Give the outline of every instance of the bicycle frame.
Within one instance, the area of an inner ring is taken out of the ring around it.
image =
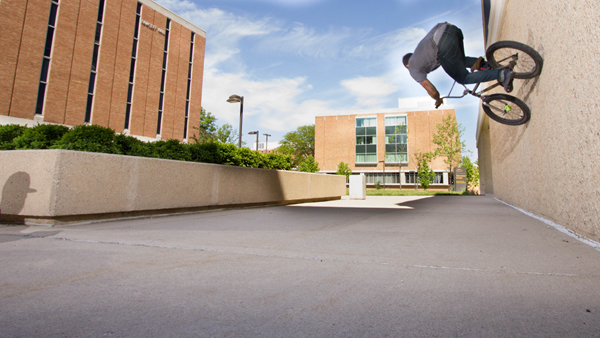
[[[470,94],[481,99],[484,93],[497,87],[500,86],[500,83],[497,83],[484,89],[479,92],[477,92],[478,87],[480,86],[481,82],[476,84],[474,88],[472,90],[465,86],[464,84],[463,86],[465,89],[462,96],[451,96],[454,87],[457,82],[455,81],[451,88],[449,93],[448,96],[442,97],[442,99],[451,98],[456,99],[465,97],[468,94]]]
[[[489,108],[499,112],[504,115],[507,112],[494,106],[490,105],[482,99],[485,95],[482,94],[493,89],[501,85],[499,82],[484,89],[479,92],[477,90],[481,82],[476,84],[473,90],[470,89],[464,85],[463,86],[465,89],[462,96],[451,96],[452,91],[456,83],[455,81],[451,88],[448,96],[442,98],[442,99],[451,98],[464,98],[468,93],[480,99],[482,104]]]

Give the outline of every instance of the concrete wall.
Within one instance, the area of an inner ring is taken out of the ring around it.
[[[496,40],[518,40],[540,51],[544,59],[544,70],[538,79],[515,81],[515,89],[512,94],[522,99],[530,106],[532,114],[531,121],[522,126],[510,127],[489,121],[489,133],[483,129],[479,131],[479,150],[482,175],[493,172],[493,193],[497,198],[555,222],[596,241],[600,240],[600,190],[597,185],[600,174],[600,90],[599,74],[600,54],[598,46],[600,7],[600,2],[591,0],[530,0],[528,1],[507,1]],[[490,148],[486,150],[485,139],[489,135]],[[492,161],[484,160],[488,155]],[[483,182],[490,177],[482,177]]]
[[[345,177],[336,175],[324,175],[208,164],[60,150],[27,150],[23,151],[0,151],[0,183],[2,187],[2,198],[0,205],[3,222],[20,222],[50,224],[57,224],[109,218],[191,211],[219,207],[286,203],[327,199],[337,199],[346,194]]]

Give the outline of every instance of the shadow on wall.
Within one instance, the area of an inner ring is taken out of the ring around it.
[[[12,174],[5,183],[2,190],[2,198],[0,202],[0,214],[18,215],[24,207],[26,199],[29,193],[34,193],[38,191],[30,188],[30,175],[25,172],[17,172]]]

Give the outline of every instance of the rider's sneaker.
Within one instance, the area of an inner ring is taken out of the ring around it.
[[[504,88],[506,92],[512,92],[513,88],[514,72],[505,69],[502,75],[503,79],[501,81]]]

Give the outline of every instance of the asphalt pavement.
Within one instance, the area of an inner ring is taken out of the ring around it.
[[[346,200],[271,207],[213,211],[173,216],[134,219],[54,228],[38,226],[0,226],[0,337],[600,337],[600,251],[488,196],[439,196],[435,197],[369,197],[365,200]]]

